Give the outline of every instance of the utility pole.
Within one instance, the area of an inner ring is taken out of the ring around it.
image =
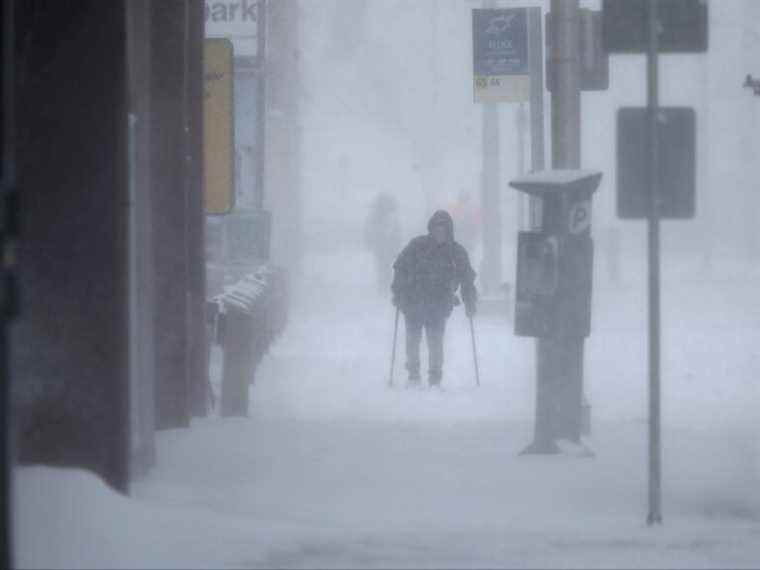
[[[551,98],[552,120],[552,163],[554,169],[576,169],[580,167],[580,64],[579,41],[579,0],[552,0],[551,9],[555,21],[552,59],[555,63],[555,73],[557,89],[553,93]]]
[[[579,13],[579,0],[552,0],[551,7],[554,22],[553,29],[547,32],[553,34],[551,58],[555,75],[554,87],[551,98],[552,151],[552,168],[557,169],[580,169],[580,92]],[[552,425],[548,432],[553,440],[564,439],[579,443],[581,430],[584,337],[539,338],[537,342],[537,367],[538,393],[549,400],[544,408],[555,416],[545,419]]]

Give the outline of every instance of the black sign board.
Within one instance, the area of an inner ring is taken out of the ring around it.
[[[659,152],[659,218],[694,218],[695,206],[696,166],[695,161],[695,111],[691,108],[664,107],[657,110],[657,141]],[[650,171],[649,117],[647,107],[619,109],[617,116],[617,213],[620,218],[628,219],[647,218],[649,213]]]
[[[658,0],[657,5],[659,22],[662,32],[658,39],[660,53],[688,52],[706,52],[708,43],[708,27],[707,4],[705,0]],[[649,0],[603,0],[602,19],[604,48],[609,52],[628,53],[646,53],[648,43],[648,28]]]

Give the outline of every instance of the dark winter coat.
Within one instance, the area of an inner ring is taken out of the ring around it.
[[[424,320],[449,317],[454,305],[455,292],[460,288],[463,302],[474,311],[477,300],[477,292],[474,285],[475,273],[471,266],[466,250],[454,240],[454,231],[452,218],[446,211],[438,210],[431,218],[428,224],[428,234],[413,238],[399,255],[394,264],[394,279],[391,287],[395,302],[406,316],[418,320]],[[447,232],[447,241],[441,245],[436,242],[431,232],[433,225],[444,225]]]

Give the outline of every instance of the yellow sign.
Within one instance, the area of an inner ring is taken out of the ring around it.
[[[530,75],[491,75],[493,76],[476,75],[474,79],[474,83],[475,103],[523,102],[529,101],[530,93]]]
[[[227,39],[206,39],[204,47],[204,192],[205,210],[207,214],[228,214],[234,203],[234,140],[233,75],[233,44]]]

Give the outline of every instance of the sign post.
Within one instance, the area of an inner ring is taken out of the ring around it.
[[[647,81],[647,103],[649,124],[650,166],[649,175],[650,187],[648,216],[649,300],[649,407],[650,411],[649,424],[649,511],[647,519],[647,525],[662,524],[661,503],[661,448],[660,425],[661,421],[660,404],[661,400],[660,371],[660,253],[659,220],[659,148],[657,132],[658,92],[658,25],[657,0],[651,0],[649,5],[648,22]]]
[[[662,524],[661,493],[661,390],[660,367],[660,219],[666,217],[692,217],[694,212],[694,116],[690,109],[671,109],[666,113],[658,106],[658,53],[705,52],[708,46],[708,21],[706,0],[603,0],[603,42],[607,52],[628,53],[645,53],[647,58],[647,84],[646,137],[637,132],[635,121],[628,121],[634,128],[627,127],[630,135],[647,141],[645,178],[648,182],[646,200],[638,200],[629,196],[620,200],[621,190],[635,188],[637,184],[619,184],[636,176],[618,176],[618,215],[622,217],[646,217],[648,225],[649,373],[649,473],[647,525]],[[618,157],[624,169],[636,168],[629,158],[632,153],[619,150]],[[674,161],[669,147],[678,147],[681,152]],[[681,138],[677,144],[668,144],[668,138]],[[662,128],[660,123],[672,123],[675,127]],[[618,132],[619,142],[623,135]],[[626,121],[619,121],[619,127]]]

